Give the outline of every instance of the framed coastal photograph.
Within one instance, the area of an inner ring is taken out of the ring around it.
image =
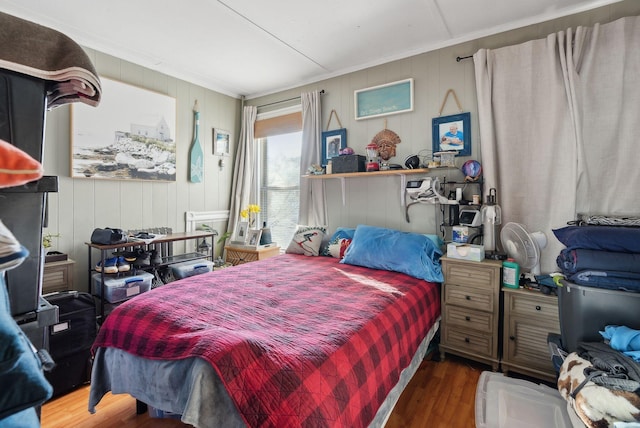
[[[434,118],[432,121],[432,144],[433,152],[452,151],[457,151],[456,155],[465,156],[471,155],[471,134],[470,113],[469,112]]]
[[[262,232],[262,230],[260,229],[253,229],[248,231],[246,246],[247,245],[257,248],[259,245]]]
[[[71,108],[71,178],[176,181],[176,102],[175,98],[145,89],[106,78],[100,77],[103,93],[100,104],[96,107],[91,107],[81,103],[72,103]]]
[[[372,87],[354,91],[355,119],[359,120],[413,111],[414,106],[413,87],[413,78],[403,80]]]
[[[213,153],[217,155],[229,155],[230,149],[230,132],[221,129],[215,128],[213,130]]]
[[[346,148],[347,146],[346,128],[322,132],[322,156],[321,163],[324,168],[330,159],[339,155],[340,150]]]

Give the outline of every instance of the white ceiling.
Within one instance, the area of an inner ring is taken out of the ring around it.
[[[0,0],[1,11],[56,29],[82,45],[234,97],[242,95],[250,98],[309,83],[485,36],[610,4],[621,0],[216,0],[106,0],[102,1],[72,0]]]

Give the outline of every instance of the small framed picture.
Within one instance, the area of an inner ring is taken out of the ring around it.
[[[253,229],[248,231],[248,237],[246,246],[247,245],[252,246],[256,248],[258,247],[260,242],[262,231],[261,229]]]
[[[236,234],[235,238],[234,243],[243,244],[247,243],[248,233],[248,229],[249,223],[246,221],[243,221],[239,222],[236,228]]]
[[[230,149],[230,132],[221,129],[215,128],[213,130],[213,153],[219,155],[229,155]]]
[[[433,152],[456,151],[456,155],[465,156],[471,155],[471,135],[470,112],[435,118],[432,121],[432,126]]]
[[[322,158],[321,162],[322,166],[326,166],[328,162],[331,158],[339,156],[341,149],[347,148],[346,128],[322,132]]]

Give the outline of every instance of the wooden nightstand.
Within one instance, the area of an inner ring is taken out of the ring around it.
[[[498,370],[500,360],[499,347],[501,262],[489,260],[478,262],[441,257],[444,279],[441,293],[442,299],[442,311],[440,353],[443,359],[446,353],[451,353],[492,365],[493,371]]]
[[[226,254],[226,262],[233,265],[237,265],[253,261],[261,260],[269,258],[280,254],[280,247],[278,246],[256,249],[252,249],[230,246],[225,246]]]
[[[554,382],[556,378],[556,372],[551,360],[547,340],[548,333],[560,333],[557,296],[545,295],[537,291],[503,288],[504,302],[504,327],[502,370],[506,373],[512,371]]]
[[[42,285],[42,294],[45,294],[53,292],[71,290],[73,289],[73,276],[75,261],[70,259],[62,260],[63,261],[49,262],[44,264],[43,280]]]

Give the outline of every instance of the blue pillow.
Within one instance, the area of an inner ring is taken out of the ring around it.
[[[439,259],[442,255],[442,251],[429,237],[425,235],[366,225],[359,225],[356,229],[353,239],[341,263],[399,272],[421,279],[433,282],[443,282],[443,277]]]
[[[613,226],[569,226],[562,228],[553,230],[554,234],[559,241],[569,249],[580,248],[586,249],[619,252],[623,252],[640,253],[640,228]]]

